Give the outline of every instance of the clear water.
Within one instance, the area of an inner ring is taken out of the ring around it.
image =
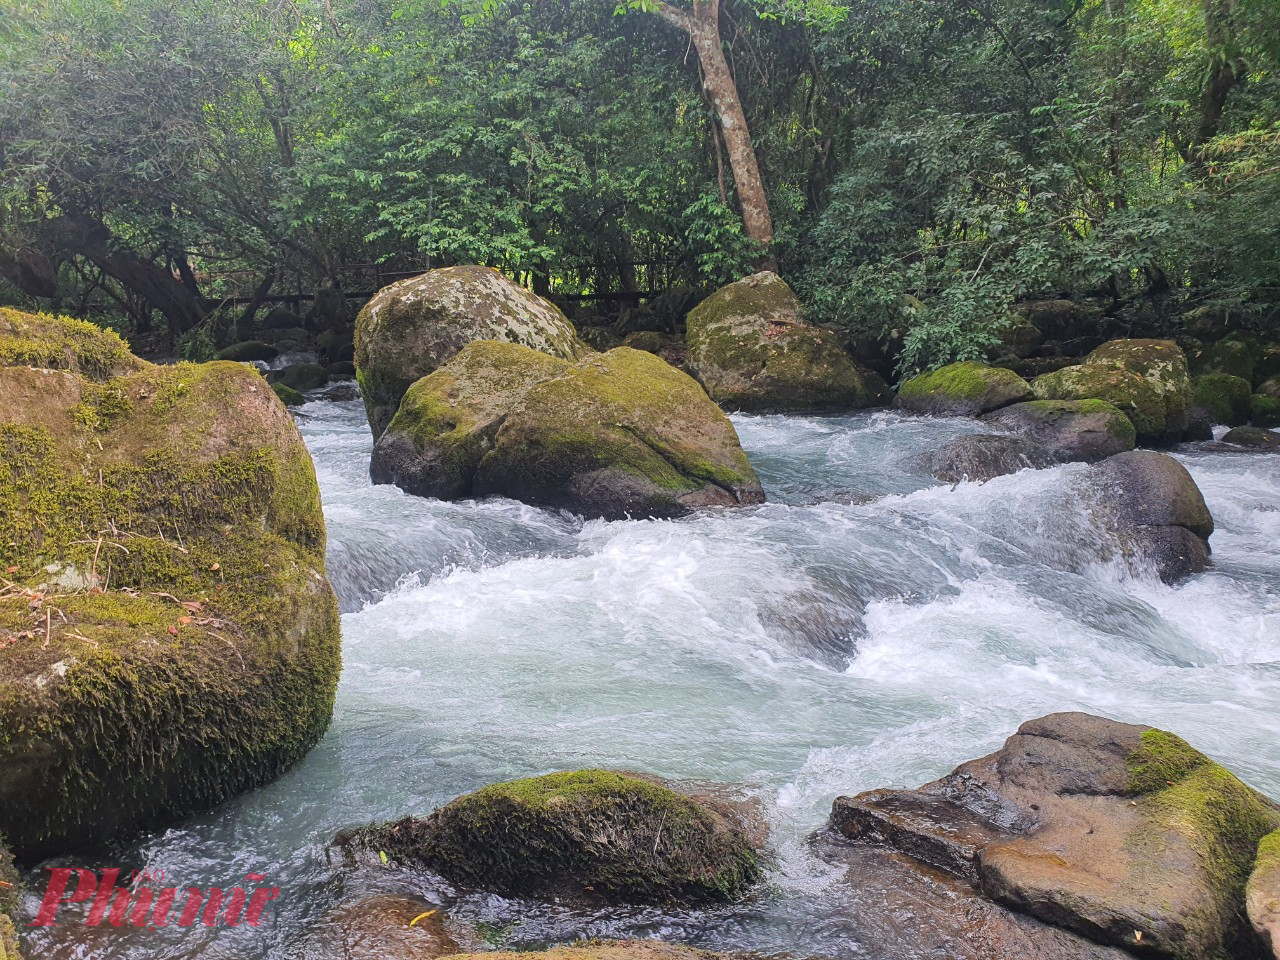
[[[33,954],[44,957],[243,958],[305,956],[309,932],[338,905],[377,891],[412,892],[446,908],[454,923],[511,946],[589,935],[666,936],[708,947],[820,953],[828,957],[912,957],[912,945],[867,943],[840,915],[851,908],[834,870],[813,856],[805,838],[825,821],[833,797],[880,785],[914,786],[995,748],[1023,721],[1055,710],[1080,709],[1175,730],[1266,792],[1280,797],[1280,456],[1182,453],[1217,519],[1212,570],[1174,588],[1118,564],[1080,498],[1084,465],[1021,473],[982,485],[940,486],[921,468],[921,455],[978,423],[922,420],[882,412],[835,418],[740,417],[736,426],[772,500],[768,505],[669,522],[588,522],[506,501],[439,503],[368,484],[369,434],[359,402],[316,403],[301,408],[300,423],[317,465],[329,527],[329,574],[342,599],[345,665],[332,727],[320,746],[279,782],[120,851],[113,864],[165,870],[166,884],[231,886],[251,870],[267,874],[283,891],[272,923],[257,929],[112,930],[97,937],[75,923],[32,937]],[[457,795],[506,778],[585,766],[619,767],[738,784],[761,800],[771,825],[775,861],[766,891],[747,904],[711,911],[626,910],[586,915],[471,894],[390,868],[345,870],[326,848],[339,828],[429,811]]]

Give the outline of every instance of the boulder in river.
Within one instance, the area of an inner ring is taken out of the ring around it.
[[[687,321],[687,365],[716,402],[734,411],[790,411],[856,409],[888,403],[890,392],[880,376],[856,364],[831,332],[803,320],[800,303],[787,283],[776,274],[766,270],[721,288],[690,312]]]
[[[566,360],[575,360],[591,352],[559,309],[490,267],[457,266],[437,269],[383,288],[360,310],[355,328],[355,361],[362,394],[375,439],[387,428],[409,386],[438,368],[471,341],[490,340],[514,343]]]
[[[409,818],[340,835],[337,842],[348,849],[375,850],[398,862],[426,867],[455,883],[508,896],[569,899],[605,903],[702,903],[733,900],[761,878],[760,856],[746,820],[730,805],[693,799],[651,778],[602,770],[582,770],[496,784],[455,800],[424,818]]]
[[[1246,889],[1247,914],[1254,930],[1275,958],[1280,958],[1280,831],[1276,831],[1263,838],[1259,845],[1254,867]]]
[[[11,583],[0,595],[0,830],[24,861],[77,847],[96,847],[140,827],[171,822],[274,778],[309,751],[329,724],[340,663],[338,606],[325,574],[325,530],[313,464],[291,417],[258,372],[233,361],[155,367],[132,356],[116,335],[79,321],[0,310],[0,565]]]
[[[1012,405],[985,416],[984,421],[992,426],[1030,439],[1048,450],[1054,462],[1098,462],[1116,454],[1132,450],[1136,441],[1136,433],[1132,424],[1124,414],[1107,402],[1099,400],[1059,401],[1054,400],[1035,400]]]
[[[450,499],[468,496],[499,495],[606,519],[680,516],[699,506],[763,503],[763,492],[728,419],[693,380],[652,354],[623,347],[572,363],[514,344],[478,340],[411,387],[389,428],[375,446],[370,470],[374,483],[393,483],[412,494]]]
[[[911,412],[939,416],[977,416],[1022,401],[1032,399],[1031,386],[1013,371],[1002,367],[991,367],[973,360],[952,364],[908,380],[900,386],[894,406]]]
[[[1099,507],[1131,556],[1153,565],[1161,579],[1172,582],[1205,569],[1211,552],[1208,541],[1214,529],[1213,519],[1198,487],[1184,466],[1171,456],[1151,451],[1136,450],[1113,456],[1095,467],[1091,478],[1100,500]]]
[[[1245,424],[1249,421],[1251,414],[1252,391],[1249,381],[1236,376],[1214,373],[1197,376],[1193,382],[1193,402],[1195,407],[1206,411],[1212,423],[1233,426]]]
[[[1050,451],[1032,439],[1014,436],[974,434],[958,437],[949,442],[930,457],[930,471],[934,477],[945,482],[956,483],[964,481],[981,482],[1029,468],[1038,469],[1052,465],[1055,461]]]
[[[246,341],[229,345],[218,354],[219,359],[239,362],[268,361],[274,360],[281,353],[276,346],[259,341]]]
[[[1216,374],[1240,378],[1251,384],[1254,371],[1254,361],[1255,345],[1240,335],[1233,335],[1225,338],[1198,352],[1194,358],[1192,366],[1196,373],[1203,375]]]
[[[329,380],[329,373],[324,367],[313,363],[300,363],[287,366],[272,372],[268,378],[273,384],[278,383],[297,391],[304,392],[324,386]]]
[[[1269,395],[1257,394],[1252,397],[1251,410],[1251,422],[1254,427],[1265,429],[1280,427],[1280,398]]]
[[[1096,349],[1080,364],[1039,376],[1031,384],[1037,399],[1060,400],[1102,399],[1120,409],[1134,424],[1139,444],[1170,444],[1179,441],[1187,427],[1193,394],[1185,356],[1177,345],[1168,340],[1113,340]]]
[[[310,925],[304,937],[287,948],[285,955],[291,960],[429,960],[456,955],[460,948],[448,930],[443,911],[436,906],[416,897],[398,893],[374,894],[341,906]]]
[[[1280,450],[1280,436],[1270,430],[1264,429],[1254,426],[1240,426],[1228,431],[1222,438],[1222,442],[1238,446],[1271,451]]]
[[[1245,890],[1260,839],[1280,826],[1280,808],[1173,734],[1078,713],[1059,713],[1024,723],[999,752],[964,764],[945,777],[915,790],[875,790],[834,801],[831,825],[853,842],[889,847],[936,869],[962,878],[992,900],[1100,943],[1179,960],[1217,960],[1250,955],[1257,937],[1244,919]]]

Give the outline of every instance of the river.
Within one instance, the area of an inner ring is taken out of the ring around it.
[[[663,936],[702,946],[864,958],[911,958],[913,947],[861,941],[835,871],[815,857],[805,839],[824,822],[833,797],[879,786],[915,786],[995,748],[1024,720],[1057,710],[1079,709],[1174,730],[1271,796],[1280,796],[1280,456],[1181,452],[1216,518],[1213,569],[1173,588],[1108,556],[1107,539],[1080,500],[1081,464],[950,487],[929,478],[920,456],[958,434],[981,430],[977,421],[918,419],[882,412],[833,417],[744,416],[733,419],[771,502],[674,521],[588,522],[507,501],[445,503],[414,498],[367,481],[370,437],[359,401],[307,403],[297,415],[318,471],[329,531],[329,575],[342,600],[345,662],[332,727],[313,753],[278,781],[188,822],[125,847],[102,862],[165,871],[165,884],[233,887],[248,872],[266,873],[282,891],[272,922],[257,929],[114,930],[93,942],[79,923],[42,931],[28,940],[33,957],[292,959],[306,955],[305,935],[338,904],[380,889],[416,893],[495,945],[533,945],[583,934]],[[392,868],[347,871],[326,849],[338,829],[428,811],[462,793],[512,777],[591,765],[732,783],[760,801],[772,828],[772,862],[764,891],[747,903],[709,911],[618,910],[584,914],[457,891]]]

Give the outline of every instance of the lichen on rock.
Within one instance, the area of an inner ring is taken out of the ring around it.
[[[64,318],[14,316],[10,310],[0,338],[0,366],[0,560],[14,586],[0,593],[0,769],[0,828],[24,860],[75,846],[95,846],[140,827],[179,818],[272,778],[306,753],[328,725],[339,668],[338,609],[324,572],[325,533],[314,469],[293,420],[257,372],[236,362],[156,367],[131,357],[116,336]],[[75,345],[70,353],[14,345],[46,342]]]
[[[436,269],[382,288],[359,313],[355,330],[355,359],[358,379],[375,440],[387,428],[410,384],[429,374],[473,340],[493,340],[519,344],[562,359],[575,360],[591,352],[560,310],[490,267],[458,266]]]
[[[803,320],[799,300],[781,277],[767,270],[723,287],[690,312],[687,321],[688,366],[716,402],[733,411],[781,411],[855,409],[887,403],[891,394],[880,376],[858,365],[844,350],[831,332]]]

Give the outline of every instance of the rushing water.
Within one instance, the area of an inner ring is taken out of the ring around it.
[[[298,415],[319,474],[329,531],[329,574],[342,600],[345,664],[331,731],[309,757],[277,782],[119,852],[106,862],[166,871],[165,885],[233,886],[249,871],[265,872],[283,891],[269,927],[89,932],[75,923],[32,937],[33,954],[46,957],[241,958],[306,956],[307,936],[338,905],[375,891],[410,891],[444,907],[457,925],[492,943],[534,945],[584,934],[662,936],[706,946],[845,956],[911,958],[911,946],[865,943],[840,915],[850,909],[835,872],[814,856],[805,838],[824,821],[834,796],[883,785],[914,786],[997,747],[1022,721],[1055,710],[1080,709],[1175,730],[1266,792],[1280,797],[1280,456],[1182,453],[1217,521],[1212,570],[1172,588],[1114,561],[1080,497],[1084,465],[1020,473],[981,485],[940,486],[921,468],[920,455],[979,424],[876,413],[833,418],[741,417],[734,421],[771,499],[764,507],[709,513],[681,521],[592,523],[506,501],[447,503],[414,498],[367,481],[370,439],[359,402],[310,403]],[[587,915],[471,894],[390,868],[345,869],[326,847],[339,828],[429,811],[457,795],[511,777],[587,765],[734,783],[760,800],[771,825],[774,863],[766,890],[746,904],[708,912],[612,911]]]

